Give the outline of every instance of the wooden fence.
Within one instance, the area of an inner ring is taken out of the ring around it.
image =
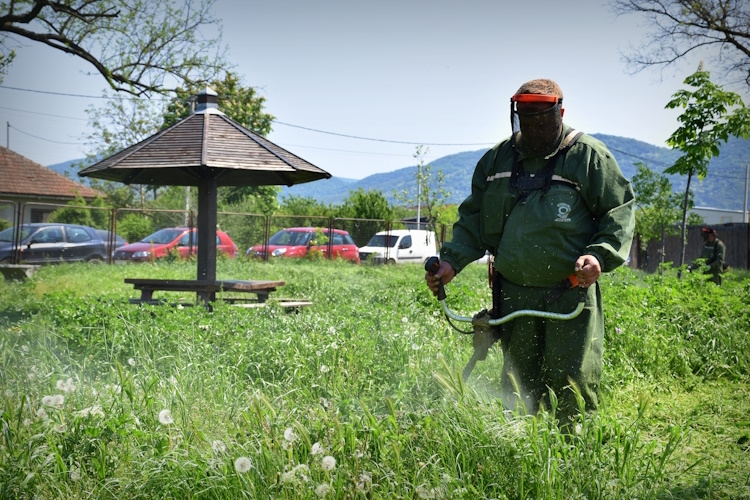
[[[717,236],[726,245],[726,257],[725,262],[734,268],[743,269],[750,269],[750,224],[744,223],[730,223],[710,226],[717,231]],[[642,269],[649,272],[655,272],[658,268],[660,260],[661,241],[650,241],[645,250],[639,250],[640,246],[638,241],[634,241],[631,251],[631,267]],[[686,264],[699,257],[704,243],[701,234],[701,228],[706,226],[689,226],[688,230],[685,257]],[[675,236],[667,236],[664,243],[664,262],[672,262],[675,266],[679,264],[681,251],[681,240],[679,235]]]

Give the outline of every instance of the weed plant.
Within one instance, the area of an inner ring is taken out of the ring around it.
[[[195,263],[181,262],[119,266],[75,264],[43,267],[27,282],[0,282],[0,388],[2,396],[2,441],[0,445],[0,498],[208,498],[516,499],[577,498],[750,498],[750,345],[750,275],[735,271],[726,276],[722,288],[706,282],[703,275],[686,273],[680,280],[672,268],[651,276],[624,268],[600,279],[605,303],[606,327],[602,407],[597,415],[581,419],[572,433],[562,434],[550,414],[527,416],[505,412],[497,396],[502,355],[496,347],[465,384],[459,374],[471,354],[471,337],[452,331],[423,282],[424,271],[417,265],[375,266],[323,261],[283,261],[270,263],[220,259],[217,270],[220,279],[284,279],[277,296],[311,299],[313,305],[292,315],[274,304],[250,310],[218,302],[211,312],[193,305],[194,295],[167,293],[169,305],[137,307],[126,300],[137,293],[122,282],[125,277],[193,279]],[[466,316],[490,305],[485,266],[472,265],[447,287],[450,308]]]

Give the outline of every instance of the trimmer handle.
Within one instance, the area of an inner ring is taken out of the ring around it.
[[[427,259],[425,263],[425,270],[428,274],[433,275],[439,270],[440,262],[438,256],[434,256]],[[446,299],[446,294],[442,280],[441,278],[438,284],[438,288],[437,299],[441,301]]]

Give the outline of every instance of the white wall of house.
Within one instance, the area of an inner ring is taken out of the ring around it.
[[[715,225],[729,223],[737,223],[748,222],[748,212],[744,212],[740,210],[726,210],[707,207],[694,207],[691,212],[695,213],[704,218],[706,224],[711,225]]]

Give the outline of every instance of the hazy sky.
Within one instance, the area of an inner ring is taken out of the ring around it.
[[[506,1],[381,0],[368,2],[352,0],[217,0],[216,9],[224,24],[224,39],[230,48],[229,57],[247,85],[256,86],[266,99],[266,110],[278,119],[267,138],[336,176],[359,179],[375,173],[387,172],[416,164],[413,155],[418,144],[428,145],[427,161],[458,152],[485,148],[509,135],[508,99],[523,82],[536,78],[556,79],[564,91],[565,122],[587,132],[625,136],[660,146],[677,127],[678,112],[663,109],[673,93],[683,87],[682,80],[697,68],[697,60],[663,73],[652,70],[629,76],[619,53],[640,42],[643,19],[633,16],[616,18],[605,4],[597,2]],[[100,76],[84,74],[92,68],[59,52],[28,42],[16,59],[0,90],[0,124],[10,123],[10,148],[44,166],[83,157],[88,149],[81,143],[88,126],[86,106],[102,103],[101,99],[19,91],[7,87],[98,97],[106,85]],[[705,69],[712,70],[710,57]]]

